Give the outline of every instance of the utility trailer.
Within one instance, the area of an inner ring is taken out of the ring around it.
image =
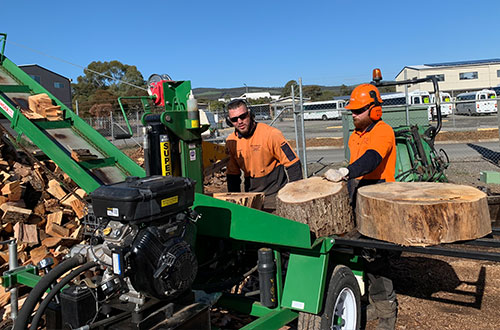
[[[359,329],[361,316],[360,297],[364,291],[364,268],[363,249],[374,247],[387,250],[415,250],[359,237],[321,237],[313,240],[308,226],[274,215],[213,198],[202,193],[201,128],[193,111],[190,83],[172,81],[168,76],[153,76],[149,82],[151,96],[139,97],[146,110],[142,120],[148,131],[148,148],[144,148],[147,167],[145,172],[129,159],[124,159],[97,133],[93,131],[68,109],[64,107],[64,120],[54,128],[52,123],[30,121],[22,114],[22,100],[30,95],[46,91],[5,57],[2,51],[1,76],[12,80],[0,82],[0,110],[18,133],[27,135],[78,184],[91,194],[91,211],[85,222],[92,230],[88,243],[75,246],[65,260],[51,270],[51,260],[44,260],[38,265],[17,266],[16,241],[1,242],[10,246],[10,270],[2,275],[2,285],[11,292],[13,329],[35,329],[42,324],[49,329],[66,327],[84,329],[210,329],[209,307],[213,304],[256,317],[242,329],[277,329],[298,318],[299,329]],[[103,149],[102,158],[122,172],[106,182],[87,166],[73,163],[65,146],[59,140],[59,128],[78,137],[78,142]],[[248,296],[229,294],[228,289],[252,272],[259,275],[259,290]],[[20,284],[34,288],[17,314],[17,288]],[[498,261],[500,253],[488,254],[467,254],[477,259]],[[165,108],[161,115],[152,114],[147,105],[149,101]],[[418,250],[447,255],[447,248],[443,246]],[[77,283],[71,282],[91,268],[95,275]],[[202,291],[214,299],[208,302],[196,296]],[[498,247],[498,240],[493,238],[487,241]],[[42,269],[49,271],[45,276],[39,276]],[[54,103],[60,104],[50,93]]]

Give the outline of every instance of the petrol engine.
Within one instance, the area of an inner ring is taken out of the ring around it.
[[[93,211],[96,219],[97,227],[95,228],[91,246],[85,249],[88,256],[98,260],[105,268],[100,285],[103,294],[107,297],[120,294],[127,297],[127,293],[135,292],[137,296],[153,297],[162,300],[172,300],[190,288],[197,273],[197,262],[192,249],[194,242],[196,213],[190,209],[194,199],[194,181],[188,178],[154,176],[146,178],[129,177],[125,182],[100,187],[91,194]],[[96,241],[103,242],[95,246]]]

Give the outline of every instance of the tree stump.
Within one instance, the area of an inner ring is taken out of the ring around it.
[[[280,190],[277,195],[277,205],[276,214],[282,217],[303,223],[308,224],[310,229],[317,237],[328,236],[335,234],[342,234],[354,229],[355,225],[349,200],[349,196],[347,186],[344,182],[339,183],[335,183],[319,177],[312,177],[310,178],[289,183]]]
[[[486,194],[473,187],[446,183],[414,182],[392,182],[367,186],[360,188],[357,193],[356,212],[358,231],[366,236],[406,246],[426,246],[478,238],[486,235],[491,232],[491,222],[488,209]]]
[[[243,193],[233,192],[227,193],[214,193],[212,197],[219,199],[256,209],[261,210],[264,203],[265,194],[261,192],[247,192]]]

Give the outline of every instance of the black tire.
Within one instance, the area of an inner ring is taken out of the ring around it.
[[[328,120],[328,118],[325,114],[324,116],[323,114],[322,119],[324,121]]]
[[[360,328],[361,316],[360,290],[355,276],[349,268],[343,265],[337,265],[333,271],[329,283],[327,290],[323,308],[320,314],[316,315],[307,313],[299,313],[298,326],[298,330],[329,330],[333,329],[352,330],[356,330]],[[347,321],[347,325],[340,317],[346,311],[343,309],[339,311],[339,307],[342,308],[344,302],[346,302],[346,297],[351,307],[350,312],[356,314]],[[333,325],[338,322],[343,324]]]
[[[13,328],[14,323],[13,323],[12,319],[8,319],[6,320],[2,320],[4,321],[0,322],[0,330],[12,330]]]

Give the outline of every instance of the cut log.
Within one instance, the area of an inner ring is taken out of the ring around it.
[[[18,241],[22,243],[37,244],[39,243],[37,226],[34,224],[16,223],[14,226],[14,237],[19,240]]]
[[[11,205],[7,204],[1,204],[0,208],[4,213],[2,217],[2,221],[5,222],[24,222],[28,219],[32,212],[31,210]]]
[[[63,199],[66,195],[66,193],[62,188],[60,184],[56,180],[52,179],[53,180],[50,180],[48,184],[49,188],[47,190],[49,193],[59,200]]]
[[[98,156],[91,153],[92,152],[88,149],[73,149],[71,152],[71,159],[72,157],[75,161],[79,162],[91,160],[98,159]]]
[[[252,208],[260,210],[262,208],[264,200],[264,193],[256,192],[237,193],[214,193],[213,196],[215,198],[227,201]]]
[[[63,211],[59,211],[47,215],[47,222],[50,223],[55,223],[59,225],[63,224],[62,223],[63,213]]]
[[[303,223],[308,224],[310,229],[317,237],[328,236],[335,234],[342,234],[351,231],[355,226],[352,213],[352,209],[350,205],[347,187],[346,183],[334,183],[319,177],[312,177],[310,178],[289,183],[280,190],[277,195],[277,204],[276,214],[282,217]]]
[[[48,250],[44,245],[40,246],[31,250],[30,253],[31,262],[35,265],[43,259],[52,255],[50,253]]]
[[[2,195],[7,195],[14,194],[21,191],[22,189],[18,180],[10,182],[9,182],[4,185],[1,190]]]
[[[491,223],[488,208],[486,194],[473,187],[445,183],[411,182],[394,182],[392,183],[384,183],[363,187],[358,190],[356,212],[358,231],[366,236],[406,246],[426,246],[465,240],[475,239],[486,235],[491,232]]]
[[[56,237],[62,237],[60,238],[68,237],[70,233],[70,230],[62,226],[58,225],[54,223],[47,223],[45,230],[46,233],[51,236]]]

